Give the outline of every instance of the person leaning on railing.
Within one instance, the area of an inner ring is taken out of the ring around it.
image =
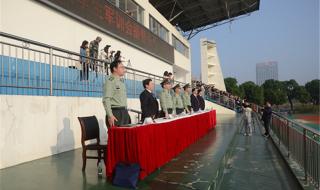
[[[108,74],[108,65],[111,63],[109,55],[109,48],[111,47],[110,45],[106,45],[103,50],[101,50],[99,57],[100,60],[103,60],[104,66],[103,64],[104,70],[104,72]]]
[[[264,123],[264,125],[265,131],[264,136],[269,137],[269,128],[271,119],[272,111],[271,104],[268,102],[266,102],[266,104],[263,110],[262,119]]]
[[[88,80],[89,68],[89,60],[88,58],[89,56],[88,41],[84,40],[82,43],[82,45],[80,47],[80,59],[81,67],[80,76],[80,80]]]
[[[107,127],[119,126],[123,126],[132,123],[127,109],[127,98],[126,87],[124,81],[121,77],[125,75],[126,70],[124,65],[122,63],[119,59],[111,63],[110,66],[111,75],[105,82],[103,92],[103,96],[102,100],[106,113],[106,123]]]
[[[94,71],[96,71],[96,76],[98,76],[97,70],[98,68],[98,64],[96,60],[98,59],[99,48],[99,44],[102,40],[102,38],[98,36],[95,40],[91,41],[89,47],[90,53],[90,57],[94,59],[91,60],[91,69]]]

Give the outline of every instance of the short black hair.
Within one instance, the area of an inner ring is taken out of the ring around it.
[[[170,71],[168,74],[168,76],[173,75]]]
[[[147,85],[149,85],[149,83],[153,80],[149,78],[142,81],[142,83],[144,88],[146,88]]]
[[[165,71],[163,75],[164,76],[168,76],[168,71]]]
[[[119,64],[123,63],[120,61],[122,60],[117,60],[119,59],[115,60],[110,64],[110,70],[112,74],[114,72],[114,68],[117,68]]]
[[[193,88],[192,91],[192,93],[197,89],[195,88]]]

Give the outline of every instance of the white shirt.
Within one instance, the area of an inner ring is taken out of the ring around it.
[[[250,107],[246,107],[245,109],[244,107],[244,112],[245,116],[247,119],[247,120],[251,122],[251,115],[252,109]]]

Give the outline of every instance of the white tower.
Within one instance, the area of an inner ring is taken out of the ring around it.
[[[210,40],[210,41],[205,38],[201,38],[200,41],[201,61],[201,81],[206,84],[214,85],[217,89],[224,91],[226,91],[223,74],[221,69],[220,62],[215,41]]]

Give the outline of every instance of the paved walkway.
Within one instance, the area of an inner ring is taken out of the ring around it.
[[[256,123],[258,123],[256,118],[254,118],[255,130],[252,137],[244,136],[238,133],[235,138],[234,150],[229,161],[229,168],[225,170],[225,173],[222,184],[220,189],[225,190],[235,189],[240,190],[253,190],[257,189],[262,190],[290,190],[301,189],[298,183],[287,167],[277,151],[271,140],[266,138],[261,135],[263,130],[261,125]]]

